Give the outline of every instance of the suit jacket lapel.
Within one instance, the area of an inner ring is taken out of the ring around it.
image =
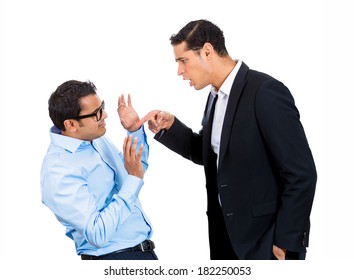
[[[247,82],[246,77],[247,71],[248,73],[249,67],[244,63],[242,63],[241,67],[235,78],[230,94],[224,119],[221,137],[220,143],[219,160],[219,167],[224,157],[229,143],[229,139],[231,130],[234,120],[234,118],[239,100],[240,97]]]
[[[208,112],[209,103],[213,101],[213,97],[210,91],[206,105],[206,106],[202,122],[203,129],[202,127],[203,141],[203,153],[204,163],[208,162],[208,158],[210,154],[211,144],[211,138],[212,120],[213,116],[210,115],[210,112]]]

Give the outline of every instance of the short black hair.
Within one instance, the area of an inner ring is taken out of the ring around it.
[[[81,109],[80,100],[81,98],[89,95],[96,94],[96,88],[94,84],[90,81],[84,82],[73,80],[69,80],[60,85],[51,95],[48,102],[49,115],[54,125],[59,129],[63,131],[65,130],[64,121],[68,119],[75,118],[80,115]]]
[[[211,44],[219,56],[224,56],[228,55],[228,53],[225,44],[225,40],[223,32],[220,28],[211,22],[206,20],[197,20],[190,22],[180,30],[177,34],[173,34],[170,38],[171,43],[173,46],[181,44],[182,42],[186,42],[187,46],[187,50],[193,50],[197,51],[201,49],[207,42]]]

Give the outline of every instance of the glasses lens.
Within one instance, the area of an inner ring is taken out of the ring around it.
[[[96,120],[99,121],[101,120],[103,115],[103,111],[105,107],[105,104],[103,100],[101,106],[99,109],[96,114]]]
[[[102,118],[103,112],[103,108],[101,108],[103,107],[99,108],[98,112],[96,113],[96,117],[97,121],[100,121]]]

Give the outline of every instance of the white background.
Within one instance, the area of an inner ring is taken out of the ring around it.
[[[261,262],[246,262],[256,267],[254,277],[265,275],[279,276],[316,275],[340,274],[350,270],[349,265],[353,258],[353,185],[352,113],[350,100],[353,56],[351,11],[346,1],[335,1],[336,5],[329,5],[329,1],[231,1],[224,0],[134,1],[39,1],[0,1],[0,31],[1,139],[1,228],[0,235],[2,262],[0,274],[8,275],[6,279],[16,279],[20,276],[33,276],[50,275],[55,279],[73,275],[96,279],[103,278],[103,264],[83,264],[76,255],[73,242],[64,235],[65,229],[41,202],[39,179],[40,165],[50,140],[48,131],[51,125],[47,109],[48,98],[58,85],[69,79],[90,80],[97,86],[99,96],[106,101],[108,114],[107,125],[109,136],[120,148],[125,134],[121,127],[116,112],[118,95],[131,93],[134,106],[141,116],[153,109],[163,109],[171,112],[197,132],[199,128],[209,88],[197,92],[177,75],[177,67],[169,41],[170,34],[176,33],[189,21],[204,18],[216,23],[224,32],[228,53],[235,59],[241,59],[252,69],[265,72],[282,81],[293,93],[318,170],[318,184],[311,218],[312,226],[306,264],[282,264],[279,270],[280,264]],[[195,165],[170,151],[152,139],[153,134],[148,130],[150,149],[150,165],[140,197],[145,210],[154,226],[154,237],[159,263],[176,267],[218,264],[209,261],[206,216],[206,198],[203,167]],[[236,265],[240,264],[226,262],[219,264]]]

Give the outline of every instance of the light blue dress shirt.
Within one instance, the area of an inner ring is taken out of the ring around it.
[[[85,254],[98,256],[122,249],[134,246],[151,237],[152,233],[152,227],[142,208],[141,204],[138,198],[143,182],[140,178],[127,174],[124,164],[123,155],[107,137],[103,136],[91,142],[65,136],[56,128],[52,127],[50,132],[51,142],[41,168],[41,184],[42,202],[52,210],[56,217],[66,228],[66,235],[75,242],[77,254]],[[142,157],[142,161],[145,171],[148,166],[147,162],[149,150],[143,126],[133,134],[133,139],[138,136],[138,146],[144,143],[144,149]]]

